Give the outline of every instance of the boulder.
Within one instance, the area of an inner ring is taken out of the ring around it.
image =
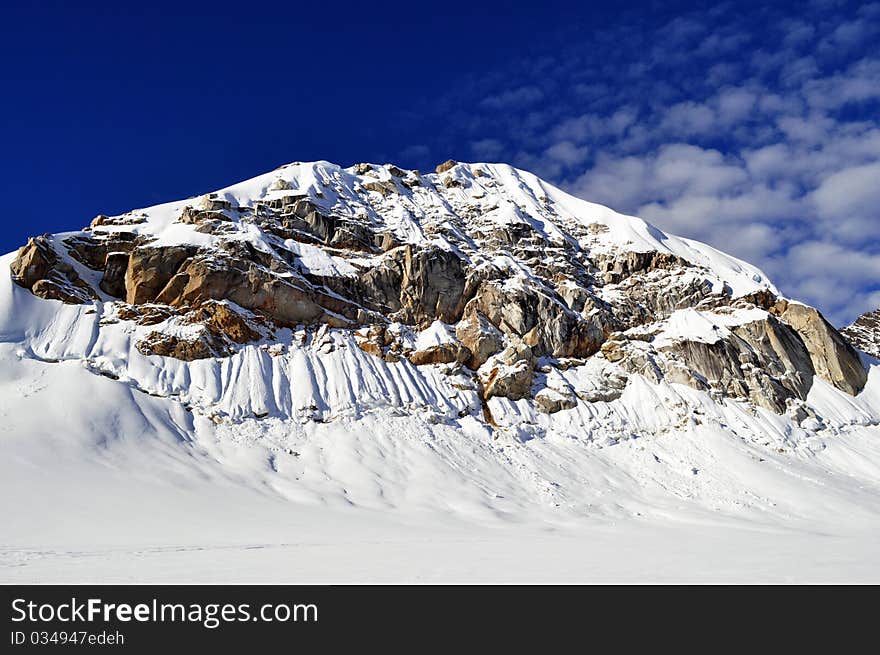
[[[504,348],[504,335],[480,312],[475,310],[466,315],[456,326],[455,331],[457,339],[470,351],[471,355],[465,363],[470,368],[474,370],[479,368],[493,355]]]
[[[509,346],[503,351],[489,359],[480,369],[478,373],[483,390],[483,398],[487,400],[492,397],[504,397],[514,400],[530,397],[535,365],[535,361],[531,348],[521,342]]]
[[[45,299],[58,300],[68,304],[81,304],[96,299],[97,294],[76,272],[72,266],[62,261],[50,242],[44,236],[29,239],[27,244],[19,249],[16,257],[10,265],[11,277],[15,283],[27,289],[36,296]]]
[[[35,283],[48,277],[59,258],[49,242],[44,237],[35,237],[28,240],[27,244],[19,249],[16,257],[10,265],[13,281],[17,284],[30,290]]]
[[[573,394],[565,393],[554,389],[546,388],[541,390],[536,394],[534,399],[537,407],[542,413],[552,414],[561,411],[575,408],[577,405],[577,397]]]

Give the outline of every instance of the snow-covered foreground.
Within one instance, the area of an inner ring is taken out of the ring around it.
[[[496,439],[475,424],[471,430],[380,412],[298,427],[269,419],[217,426],[168,399],[154,397],[88,371],[78,362],[45,363],[17,355],[12,345],[0,345],[0,581],[5,582],[680,582],[880,582],[880,430],[861,425],[827,438],[800,441],[789,446],[754,443],[708,425],[627,440],[602,449],[559,435],[524,441],[501,435]]]

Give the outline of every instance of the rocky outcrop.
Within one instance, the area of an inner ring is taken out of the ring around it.
[[[509,336],[521,338],[538,356],[549,355],[556,357],[579,357],[592,355],[598,350],[604,338],[603,328],[594,317],[584,317],[570,310],[560,298],[548,296],[542,289],[520,286],[510,286],[495,280],[483,283],[474,297],[467,305],[467,312],[477,312],[486,317],[490,323]]]
[[[231,189],[178,204],[178,215],[145,222],[150,209],[112,218],[100,216],[83,232],[30,240],[10,266],[14,281],[38,296],[76,303],[115,298],[117,319],[155,328],[137,344],[141,352],[185,359],[226,356],[242,344],[271,338],[273,328],[313,325],[352,331],[359,348],[390,363],[403,361],[469,377],[468,388],[480,388],[484,404],[491,398],[532,399],[541,412],[556,413],[581,402],[605,402],[618,398],[632,374],[683,384],[720,396],[741,398],[778,412],[807,397],[815,375],[854,395],[864,387],[866,374],[858,355],[816,310],[780,299],[767,287],[737,298],[721,274],[664,250],[664,239],[644,237],[626,239],[601,216],[572,217],[554,191],[491,166],[477,168],[449,160],[426,176],[387,165],[361,164],[347,170],[321,167],[299,180],[280,172],[255,199]],[[687,336],[656,340],[676,311],[688,308],[719,320],[718,339]],[[602,380],[569,388],[543,387],[551,371],[589,365],[602,366]],[[439,320],[448,334],[429,347],[418,334]],[[738,322],[729,315],[742,311],[747,318]],[[169,243],[170,235],[182,235],[179,243]]]
[[[457,165],[457,161],[450,159],[438,165],[435,169],[436,173],[440,174],[445,172],[451,169]]]
[[[125,275],[128,268],[130,254],[127,252],[109,252],[105,257],[105,267],[100,284],[100,288],[106,293],[115,297],[122,298],[126,297]]]
[[[27,244],[19,249],[17,256],[10,266],[13,280],[18,284],[31,290],[35,283],[48,277],[53,271],[54,266],[59,259],[51,246],[43,236],[29,239]]]
[[[72,265],[64,261],[45,237],[30,238],[28,243],[20,249],[10,266],[12,278],[15,283],[27,289],[40,298],[61,301],[67,304],[80,304],[97,298],[94,290],[81,278]]]
[[[467,300],[473,295],[475,280],[468,273],[467,266],[461,257],[454,252],[437,247],[417,248],[411,245],[406,245],[388,252],[376,267],[368,270],[359,278],[358,291],[371,308],[403,323],[426,327],[436,319],[450,324],[457,322],[462,314]]]
[[[184,315],[166,314],[160,315],[161,321],[168,321],[175,326],[195,326],[197,330],[183,330],[175,332],[156,330],[151,332],[143,339],[137,342],[136,347],[142,354],[172,357],[186,361],[215,357],[227,356],[235,351],[235,344],[245,344],[260,339],[263,335],[259,329],[262,320],[251,315],[246,315],[226,302],[207,301]],[[138,322],[142,324],[151,324],[143,314]]]
[[[185,261],[194,255],[197,250],[195,246],[168,246],[164,247],[146,246],[141,246],[134,249],[131,253],[124,278],[124,283],[126,292],[125,299],[127,303],[132,304],[153,303]]]
[[[813,369],[809,354],[803,342],[795,331],[770,316],[767,320],[745,324],[733,329],[731,337],[711,344],[690,340],[681,341],[663,349],[672,355],[672,363],[684,363],[684,370],[668,363],[661,365],[674,381],[682,382],[698,389],[711,389],[730,397],[747,398],[757,405],[779,412],[784,411],[788,398],[805,399],[812,385]]]
[[[523,343],[515,343],[508,346],[505,350],[489,359],[480,369],[478,374],[483,390],[483,398],[487,400],[493,397],[504,397],[513,400],[517,400],[530,397],[536,362],[535,358],[530,347]]]
[[[609,284],[616,284],[636,273],[678,267],[686,268],[691,266],[689,262],[673,254],[654,251],[638,252],[629,251],[625,253],[612,255],[604,254],[597,254],[592,257],[595,264],[605,282]]]
[[[867,382],[867,372],[857,352],[836,329],[827,322],[818,310],[799,303],[783,302],[776,311],[781,319],[796,330],[805,343],[817,375],[841,390],[852,395],[858,394],[864,387]]]
[[[447,343],[433,345],[422,350],[416,350],[410,353],[408,357],[409,361],[417,366],[433,364],[447,364],[451,363],[462,364],[468,361],[471,357],[471,352],[468,348],[457,342],[449,342]]]
[[[842,333],[851,345],[872,357],[876,358],[880,358],[880,309],[867,313],[859,317],[854,323],[843,330]]]
[[[470,356],[466,362],[468,367],[475,370],[481,367],[490,357],[504,348],[504,338],[502,333],[489,321],[487,317],[477,310],[473,310],[457,324],[455,331],[457,339],[470,351]]]

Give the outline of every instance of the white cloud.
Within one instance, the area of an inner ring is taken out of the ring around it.
[[[559,52],[530,60],[489,83],[472,120],[462,122],[473,151],[496,154],[559,184],[574,194],[650,220],[665,230],[705,241],[763,267],[784,293],[819,306],[837,324],[851,320],[880,294],[877,259],[880,248],[880,76],[880,56],[866,46],[880,34],[880,2],[844,10],[812,1],[792,12],[768,4],[756,13],[735,3],[721,3],[709,10],[685,14],[646,34],[637,24],[610,25]]]
[[[659,126],[660,130],[675,136],[689,136],[709,133],[716,125],[717,117],[712,109],[703,104],[689,101],[676,104],[670,107]]]

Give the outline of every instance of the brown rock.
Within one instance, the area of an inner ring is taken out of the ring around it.
[[[436,167],[435,171],[439,174],[446,172],[458,164],[455,160],[449,159]]]
[[[31,290],[36,282],[47,277],[58,260],[57,255],[48,242],[43,237],[29,238],[26,245],[20,248],[15,259],[10,265],[13,282]]]
[[[152,331],[147,337],[136,344],[138,351],[145,355],[156,355],[176,358],[185,361],[190,361],[228,354],[223,347],[217,347],[210,332],[206,331],[203,337],[198,339],[186,339],[156,331]]]
[[[509,346],[503,351],[488,361],[479,372],[479,377],[483,387],[483,398],[487,400],[492,397],[506,397],[514,401],[531,396],[531,386],[534,375],[535,360],[530,348],[524,344],[518,343]]]
[[[432,364],[463,363],[467,361],[471,358],[471,351],[460,343],[450,342],[431,346],[423,350],[414,351],[407,356],[411,363],[417,366]]]
[[[504,348],[504,336],[480,311],[474,311],[466,315],[456,326],[456,338],[470,351],[471,355],[466,363],[469,368],[476,370],[493,355]]]
[[[126,301],[130,304],[141,304],[155,301],[157,297],[169,282],[184,262],[195,254],[197,249],[192,246],[167,246],[163,247],[139,246],[132,251],[124,278],[126,293]]]
[[[216,333],[236,343],[242,344],[258,340],[263,336],[252,327],[247,318],[237,311],[227,303],[212,300],[205,302],[188,314],[185,320],[190,323],[200,323],[208,326]]]

